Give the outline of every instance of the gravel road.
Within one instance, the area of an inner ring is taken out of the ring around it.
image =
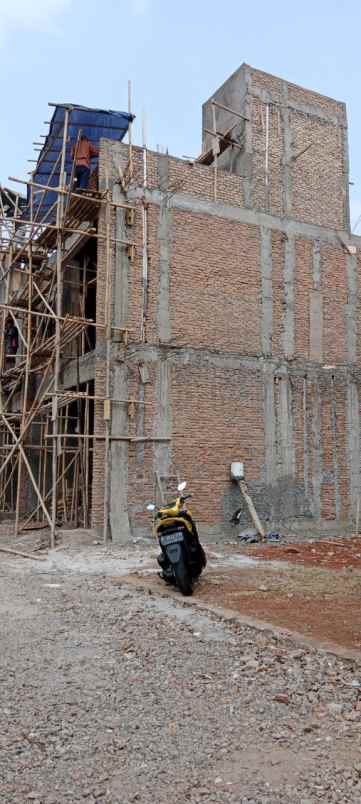
[[[82,801],[92,804],[188,804],[219,802],[226,804],[311,804],[315,802],[361,802],[361,665],[297,645],[288,639],[229,622],[179,603],[126,585],[121,578],[55,574],[22,560],[0,560],[1,657],[0,801],[4,804],[58,804]]]

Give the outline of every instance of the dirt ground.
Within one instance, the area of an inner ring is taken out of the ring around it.
[[[87,531],[64,535],[56,551],[44,550],[40,534],[27,535],[15,546],[27,552],[35,548],[36,561],[0,553],[0,686],[0,801],[6,804],[60,804],[83,801],[93,804],[209,804],[311,804],[318,801],[361,802],[361,636],[358,624],[361,571],[322,566],[325,551],[348,551],[347,568],[358,543],[338,548],[320,547],[320,563],[315,565],[314,545],[282,546],[243,548],[221,544],[208,546],[209,565],[190,601],[168,587],[157,577],[155,546],[141,543],[128,548],[104,548]],[[285,627],[302,635],[286,635]],[[321,648],[332,641],[331,653]]]
[[[361,539],[339,540],[331,547],[329,542],[265,545],[220,547],[218,551],[210,545],[207,571],[201,578],[196,590],[196,600],[212,607],[223,608],[240,616],[253,618],[314,639],[327,646],[332,645],[357,650],[361,650],[361,626],[360,611],[361,589]],[[164,582],[140,568],[130,579],[162,594],[164,590]],[[171,590],[167,590],[167,594],[178,595]]]
[[[335,570],[342,570],[349,567],[361,570],[361,537],[339,539],[322,540],[305,543],[301,541],[295,544],[276,543],[267,545],[256,545],[245,549],[244,553],[254,557],[270,560],[285,561],[289,563]]]
[[[50,554],[45,562],[0,556],[1,653],[0,658],[0,800],[6,804],[59,804],[82,801],[92,804],[209,804],[311,804],[316,801],[357,802],[361,801],[361,663],[299,645],[295,640],[277,635],[270,629],[262,631],[187,604],[178,595],[162,597],[144,586],[147,579],[157,584],[150,550],[114,551],[83,543]],[[231,558],[212,558],[209,577],[216,581],[220,566]]]

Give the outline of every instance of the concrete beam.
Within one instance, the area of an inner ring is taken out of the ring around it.
[[[95,352],[94,350],[86,354],[77,359],[73,360],[62,369],[62,389],[68,389],[74,387],[79,383],[81,384],[89,382],[95,378]]]
[[[148,363],[155,363],[166,357],[172,365],[198,365],[203,367],[210,366],[216,368],[226,368],[230,370],[236,370],[242,367],[262,371],[266,365],[271,365],[276,372],[288,372],[290,376],[303,377],[308,374],[312,377],[316,375],[324,376],[321,364],[306,360],[293,360],[291,365],[282,358],[265,358],[259,355],[251,357],[238,353],[219,352],[201,348],[194,348],[183,346],[131,344],[127,349],[127,360],[137,364],[141,362]],[[361,382],[361,370],[352,364],[345,363],[336,365],[333,373],[344,378],[351,376],[355,382]]]
[[[182,211],[219,218],[250,225],[267,227],[273,230],[279,231],[291,236],[313,240],[319,240],[341,248],[340,239],[341,232],[337,230],[292,219],[285,219],[252,209],[234,206],[199,198],[186,194],[179,193],[172,196],[169,203],[172,208]],[[159,206],[162,202],[162,193],[158,190],[146,190],[145,195],[142,187],[131,188],[128,194],[128,201],[138,200],[144,197],[147,202]],[[354,235],[348,240],[361,251],[361,238]]]
[[[327,114],[319,107],[316,105],[304,103],[299,103],[289,100],[288,95],[288,87],[290,85],[286,82],[281,82],[287,87],[287,95],[286,102],[283,98],[281,103],[270,95],[269,91],[260,89],[253,83],[250,94],[255,98],[265,103],[269,101],[275,106],[281,106],[286,104],[288,109],[317,119],[324,123],[332,124],[341,128],[347,128],[347,122],[345,118],[345,112],[339,115]]]

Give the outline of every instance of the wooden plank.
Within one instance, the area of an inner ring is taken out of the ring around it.
[[[32,553],[28,553],[13,549],[9,547],[4,546],[0,546],[0,552],[2,552],[21,557],[28,558],[32,560],[42,561],[46,561],[47,560],[47,556],[39,556]]]
[[[214,100],[211,100],[211,104],[216,107],[228,112],[237,117],[238,117],[243,120],[248,121],[249,121],[249,118],[234,110],[227,106],[226,105]]]

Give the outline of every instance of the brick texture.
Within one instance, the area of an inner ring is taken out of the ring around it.
[[[284,121],[285,82],[252,70],[250,87],[253,160],[253,211],[267,213],[252,219],[237,220],[237,211],[245,206],[245,179],[219,170],[215,201],[213,166],[190,165],[187,161],[147,152],[147,193],[143,187],[144,154],[141,148],[133,148],[133,175],[127,195],[136,208],[134,223],[127,232],[136,245],[135,258],[128,270],[128,346],[121,355],[127,369],[129,397],[136,403],[129,408],[128,433],[139,440],[128,445],[127,509],[133,531],[149,528],[145,504],[156,495],[155,474],[167,466],[169,475],[186,477],[194,494],[194,512],[204,528],[224,527],[232,504],[238,499],[229,481],[230,461],[242,458],[262,516],[286,511],[282,488],[290,490],[289,516],[305,513],[328,520],[346,520],[351,514],[349,444],[353,436],[348,416],[347,387],[355,367],[348,364],[350,328],[356,329],[356,355],[360,356],[359,299],[352,301],[355,320],[350,322],[350,261],[336,231],[347,228],[344,209],[346,119],[344,105],[287,83],[288,117],[293,153],[313,145],[291,167],[292,208],[285,222]],[[118,181],[118,166],[127,164],[128,148],[103,141],[100,159],[100,181]],[[104,442],[95,442],[93,489],[93,524],[101,524],[103,516]],[[97,321],[105,320],[106,241],[98,239]],[[104,337],[98,330],[95,393],[102,397],[105,388]],[[270,103],[269,185],[265,183],[265,102]],[[147,287],[143,279],[144,210],[147,222]],[[104,434],[102,403],[96,403],[96,434]],[[123,268],[112,248],[111,263],[112,277]],[[317,232],[296,222],[331,228]],[[266,355],[262,353],[265,331],[271,346]],[[171,441],[157,441],[170,427]],[[105,220],[101,212],[98,232],[105,233]],[[148,376],[144,385],[139,368],[146,366]],[[199,200],[207,202],[209,211],[199,207]],[[146,327],[142,339],[142,318]]]

